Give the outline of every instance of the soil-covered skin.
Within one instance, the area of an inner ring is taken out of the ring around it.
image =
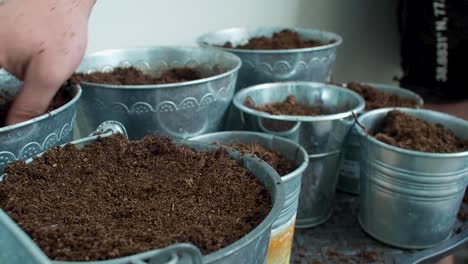
[[[28,165],[23,162],[16,162],[6,169],[7,177],[0,185],[0,207],[54,260],[78,261],[111,259],[167,246],[174,243],[189,242],[199,247],[204,254],[210,253],[237,241],[258,225],[271,210],[271,197],[259,181],[235,160],[231,159],[224,149],[209,153],[196,151],[175,145],[170,139],[152,136],[130,143],[121,135],[95,141],[80,150],[71,145],[61,148],[54,148]]]
[[[0,128],[5,126],[5,122],[10,108],[14,100],[14,96],[8,94],[5,90],[1,90],[0,86]],[[63,86],[57,93],[53,99],[51,104],[49,107],[48,111],[52,111],[64,105],[74,98],[73,97],[69,89]]]
[[[388,144],[398,147],[406,149],[424,152],[441,153],[450,153],[468,151],[468,141],[463,141],[455,136],[452,131],[439,124],[431,124],[425,121],[396,110],[387,113],[383,127],[375,135],[376,139]]]
[[[301,37],[297,32],[290,30],[286,29],[279,32],[274,33],[271,37],[258,37],[252,38],[245,44],[241,45],[233,46],[231,42],[227,42],[221,47],[230,48],[240,49],[263,50],[270,50],[291,49],[295,49],[315,47],[330,44],[335,42],[335,40],[328,43],[323,42],[316,40],[306,40]]]
[[[204,78],[209,76],[204,76],[200,70],[195,68],[181,67],[183,68],[173,68],[163,71],[159,77],[155,77],[144,72],[134,67],[116,67],[110,72],[96,72],[88,74],[81,74],[83,73],[74,74],[72,78],[73,82],[78,83],[83,81],[93,83],[115,85],[147,85],[166,84],[184,82],[196,80]]]
[[[268,113],[274,115],[284,115],[307,116],[313,116],[320,115],[321,113],[320,107],[315,107],[299,103],[294,95],[288,95],[284,102],[275,102],[258,106],[256,104],[251,97],[247,97],[245,101],[244,100],[244,105],[250,108],[260,111]]]
[[[355,82],[351,82],[346,84],[339,84],[339,85],[347,88],[357,93],[362,96],[366,103],[365,110],[368,111],[381,108],[392,107],[403,107],[416,108],[418,103],[410,99],[401,97],[397,95],[379,90],[374,87],[370,85]]]
[[[282,155],[275,151],[268,149],[264,147],[260,144],[255,142],[250,144],[242,144],[238,143],[234,144],[229,144],[228,146],[233,148],[244,154],[246,153],[254,155],[268,163],[269,165],[277,171],[280,176],[283,176],[292,172],[298,167],[295,162],[288,159]]]

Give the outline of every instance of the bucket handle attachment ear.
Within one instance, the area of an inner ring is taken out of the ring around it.
[[[95,131],[91,133],[88,137],[81,138],[71,142],[68,144],[78,145],[85,144],[96,139],[109,137],[116,134],[121,134],[127,138],[128,138],[128,135],[126,129],[123,124],[119,122],[110,120],[111,121],[106,121],[100,124]]]

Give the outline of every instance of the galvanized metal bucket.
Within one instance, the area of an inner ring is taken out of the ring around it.
[[[68,103],[56,109],[38,117],[13,125],[0,128],[0,175],[4,168],[10,163],[16,160],[26,160],[52,147],[68,142],[72,140],[73,133],[72,133],[75,123],[76,104],[82,93],[80,86],[75,85],[67,88],[73,97]],[[0,89],[13,96],[18,92],[22,84],[21,82],[11,75],[4,71],[0,70]]]
[[[223,51],[212,49],[180,47],[149,47],[139,48],[100,51],[86,56],[77,71],[84,73],[89,73],[97,71],[108,71],[117,66],[125,67],[133,66],[149,74],[157,74],[170,68],[179,67],[198,67],[204,71],[211,72],[221,69],[225,71],[210,77],[187,82],[157,85],[108,85],[82,82],[83,95],[78,108],[78,120],[80,136],[87,135],[100,123],[106,120],[116,120],[123,123],[127,127],[130,139],[139,139],[148,134],[161,134],[181,139],[219,130],[226,112],[234,94],[237,73],[241,65],[240,59],[236,56]]]
[[[449,238],[468,182],[468,151],[463,152],[442,154],[413,151],[392,146],[379,141],[368,135],[360,126],[357,130],[361,138],[361,153],[360,206],[359,220],[362,228],[373,237],[387,244],[403,248],[426,248],[434,246]],[[468,122],[464,120],[445,114],[428,110],[403,108],[397,108],[401,111],[431,123],[438,123],[451,130],[461,139],[468,140]],[[381,126],[386,114],[395,108],[385,108],[364,113],[359,119],[360,123],[369,131],[374,132]]]
[[[300,146],[292,141],[279,137],[268,134],[243,131],[227,131],[207,134],[188,139],[195,141],[207,143],[217,143],[222,145],[239,143],[246,144],[257,143],[268,149],[275,151],[299,165],[297,169],[290,173],[281,177],[285,191],[285,200],[280,214],[273,224],[267,261],[268,264],[280,264],[289,263],[297,209],[301,184],[302,176],[308,164],[308,156],[306,151]]]
[[[240,110],[242,123],[245,129],[263,132],[290,139],[302,146],[307,151],[309,158],[309,164],[303,176],[296,226],[302,228],[315,226],[327,220],[332,212],[334,197],[342,147],[346,136],[354,123],[352,113],[361,111],[364,107],[364,100],[354,92],[331,85],[322,83],[304,82],[284,82],[258,85],[241,90],[234,97],[234,105]],[[318,116],[299,116],[273,115],[252,109],[244,105],[246,98],[251,97],[256,104],[260,105],[268,103],[284,101],[288,95],[294,95],[299,102],[311,105],[320,105],[323,111],[327,111],[331,113]]]
[[[236,92],[243,88],[258,84],[283,81],[306,81],[325,82],[329,80],[336,57],[336,49],[342,42],[342,38],[337,34],[314,29],[275,27],[256,27],[254,28],[231,28],[209,33],[201,36],[197,39],[198,45],[214,47],[233,53],[240,57],[243,63],[239,73]],[[298,32],[300,36],[306,39],[318,40],[329,44],[321,46],[301,49],[275,50],[250,50],[230,48],[221,48],[228,41],[235,45],[244,44],[251,38],[263,36],[271,37],[274,33],[286,29],[290,29]],[[239,116],[234,107],[230,112],[229,122],[226,126],[228,130],[236,129],[240,129],[240,120],[235,118]],[[330,43],[333,39],[336,42]]]
[[[243,263],[250,264],[265,263],[271,229],[274,221],[278,218],[284,203],[284,187],[280,177],[266,162],[250,155],[241,155],[237,152],[229,151],[232,158],[240,161],[266,188],[272,198],[272,209],[266,218],[253,230],[238,241],[210,254],[202,256],[200,252],[195,246],[186,243],[178,244],[162,249],[158,249],[127,257],[104,261],[82,262],[52,262],[55,263],[82,263],[123,264],[152,263],[189,264],[193,263],[218,264],[224,263],[231,264]],[[0,262],[17,263],[42,263],[47,264],[52,263],[30,238],[0,209],[0,232],[6,236],[0,236]],[[88,137],[72,142],[74,144],[82,145],[123,130],[119,128],[115,129],[108,128],[114,123],[106,122],[100,130]],[[176,143],[199,151],[214,151],[220,147],[191,141],[176,141]]]
[[[352,194],[359,194],[359,177],[360,149],[359,142],[360,138],[356,126],[351,130],[345,142],[345,145],[343,149],[343,158],[340,167],[340,171],[338,180],[337,189]],[[423,99],[415,93],[409,90],[395,86],[383,84],[368,83],[373,87],[379,90],[400,96],[401,97],[410,99],[417,103],[417,108],[422,107],[423,103]],[[356,113],[360,115],[362,113]]]

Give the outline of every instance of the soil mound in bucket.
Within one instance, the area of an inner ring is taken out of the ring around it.
[[[50,258],[55,260],[76,261],[112,259],[167,246],[174,243],[192,242],[205,254],[215,251],[240,239],[262,222],[271,209],[271,197],[259,181],[221,148],[214,152],[200,152],[176,145],[168,138],[149,136],[139,141],[129,142],[121,135],[95,141],[80,150],[72,145],[52,149],[29,164],[17,161],[6,169],[7,176],[0,186],[0,207],[26,231]]]
[[[362,96],[366,103],[365,110],[368,111],[381,108],[392,107],[400,107],[417,108],[417,102],[407,98],[401,97],[395,94],[390,93],[379,90],[374,87],[370,85],[355,82],[351,82],[346,84],[339,84],[339,85],[347,88],[357,93]]]
[[[268,163],[269,165],[277,171],[280,176],[283,176],[290,173],[299,167],[292,161],[275,151],[265,148],[261,144],[257,143],[245,144],[237,143],[235,144],[228,144],[227,146],[231,147],[237,150],[244,155],[246,153],[254,155]]]
[[[144,72],[134,67],[117,67],[109,72],[96,72],[88,74],[78,73],[73,75],[72,79],[74,83],[85,82],[114,85],[149,85],[166,84],[184,82],[197,80],[210,76],[202,74],[201,70],[194,68],[185,67],[179,68],[171,68],[162,72],[159,77],[144,73]]]
[[[335,40],[328,43],[316,40],[306,40],[301,37],[297,32],[290,30],[286,29],[279,32],[275,32],[271,37],[257,37],[249,39],[248,43],[241,45],[233,46],[231,42],[227,42],[221,47],[228,48],[242,49],[261,50],[269,50],[292,49],[297,49],[315,47],[330,44],[335,42]]]
[[[15,97],[4,90],[0,86],[0,128],[5,126],[6,119],[10,108],[12,105]],[[57,93],[53,99],[51,104],[49,107],[48,111],[52,111],[64,105],[74,98],[71,93],[67,88],[61,88]]]
[[[424,152],[441,153],[450,153],[468,151],[468,142],[457,138],[452,131],[439,124],[431,124],[425,121],[396,110],[387,113],[383,127],[375,135],[376,139],[388,144],[398,147],[406,149]]]
[[[284,102],[275,102],[262,105],[258,106],[256,104],[251,97],[247,97],[245,101],[244,100],[244,105],[250,108],[260,111],[268,113],[274,115],[285,115],[308,116],[313,116],[320,115],[321,111],[320,107],[315,107],[299,103],[294,95],[288,95]]]

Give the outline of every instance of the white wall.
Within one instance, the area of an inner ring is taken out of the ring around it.
[[[343,36],[344,43],[339,49],[333,79],[337,81],[349,81],[353,80],[391,83],[393,77],[400,72],[400,60],[398,48],[399,43],[396,23],[397,19],[396,0],[247,0],[99,0],[94,8],[90,23],[90,35],[88,52],[103,49],[152,45],[195,45],[194,39],[202,33],[233,26],[280,25],[310,27],[318,28],[335,32]]]

